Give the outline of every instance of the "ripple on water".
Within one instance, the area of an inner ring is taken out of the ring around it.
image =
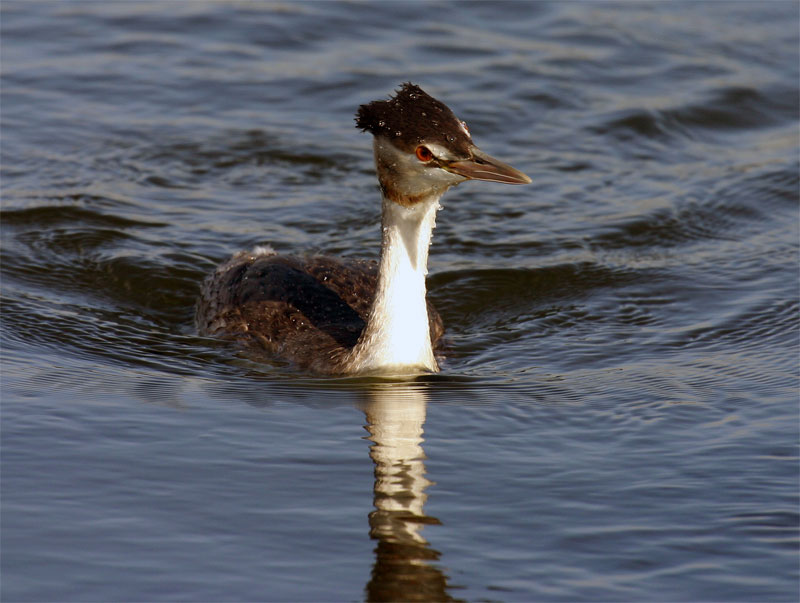
[[[177,591],[196,599],[259,599],[264,585],[287,601],[316,587],[362,599],[371,567],[397,567],[391,554],[377,564],[369,536],[373,469],[362,432],[364,401],[397,385],[396,403],[423,401],[425,464],[432,484],[418,503],[443,524],[426,528],[431,566],[451,568],[454,598],[520,600],[675,599],[786,600],[797,592],[798,175],[797,6],[792,2],[664,4],[566,3],[461,3],[442,26],[417,5],[332,3],[10,3],[2,7],[2,184],[3,596],[10,599],[156,599]],[[442,373],[401,383],[371,379],[317,379],[277,363],[255,363],[227,344],[193,335],[193,305],[204,275],[232,252],[254,245],[375,257],[380,209],[368,139],[352,127],[358,104],[385,95],[405,78],[417,81],[467,119],[480,145],[535,177],[531,187],[468,186],[447,195],[434,242],[429,290],[445,320],[451,348]]]
[[[200,257],[165,246],[151,244],[160,237],[151,233],[165,229],[163,223],[122,217],[109,209],[113,202],[94,198],[79,204],[68,198],[70,205],[40,205],[2,210],[3,246],[3,314],[6,344],[21,349],[35,345],[44,353],[56,353],[83,359],[101,359],[122,366],[135,366],[184,371],[197,358],[208,354],[208,348],[199,349],[190,333],[192,311],[198,283],[204,272]]]
[[[673,200],[668,206],[655,208],[648,212],[628,218],[593,236],[590,244],[597,249],[648,248],[652,249],[678,247],[697,243],[704,244],[716,241],[743,241],[767,229],[781,229],[792,226],[792,220],[782,220],[783,216],[790,217],[797,199],[798,178],[796,164],[780,169],[768,166],[733,170],[709,180],[704,178],[688,187],[679,199]]]
[[[745,130],[764,129],[795,122],[798,109],[798,89],[779,85],[758,89],[747,87],[727,87],[711,91],[702,102],[690,103],[673,108],[651,109],[630,109],[609,116],[601,123],[590,127],[591,131],[625,140],[658,139],[665,140],[685,138],[690,140],[707,138],[710,133],[717,132],[721,133]]]

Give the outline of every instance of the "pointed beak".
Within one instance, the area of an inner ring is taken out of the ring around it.
[[[481,151],[476,147],[472,147],[472,158],[467,160],[452,161],[442,166],[447,170],[468,179],[514,184],[527,184],[532,182],[528,176],[515,168],[496,159]]]

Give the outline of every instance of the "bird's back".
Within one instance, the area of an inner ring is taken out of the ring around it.
[[[218,267],[204,282],[196,311],[196,323],[200,334],[237,340],[249,348],[264,352],[271,357],[286,360],[299,367],[321,373],[342,373],[347,353],[357,342],[367,320],[377,284],[377,265],[375,261],[333,258],[324,256],[283,256],[272,253],[240,252]],[[443,333],[442,320],[429,302],[428,309],[432,345],[436,346]]]

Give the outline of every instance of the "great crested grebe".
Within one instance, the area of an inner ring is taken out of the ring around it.
[[[389,99],[361,105],[356,116],[357,127],[374,135],[374,157],[382,195],[382,241],[379,261],[340,259],[321,256],[280,256],[267,247],[235,254],[205,280],[195,314],[199,333],[237,340],[311,372],[327,374],[381,373],[398,374],[440,370],[434,354],[444,330],[439,314],[426,300],[427,258],[440,198],[451,187],[468,179],[514,184],[531,183],[530,177],[478,150],[466,126],[446,105],[430,96],[417,86],[407,82]]]

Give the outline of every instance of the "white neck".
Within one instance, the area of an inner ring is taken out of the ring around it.
[[[435,195],[408,207],[401,206],[384,197],[382,211],[382,244],[376,293],[364,331],[346,361],[349,370],[356,372],[368,372],[373,371],[407,373],[414,370],[439,371],[432,349],[426,298],[426,283],[428,253],[440,195]]]

